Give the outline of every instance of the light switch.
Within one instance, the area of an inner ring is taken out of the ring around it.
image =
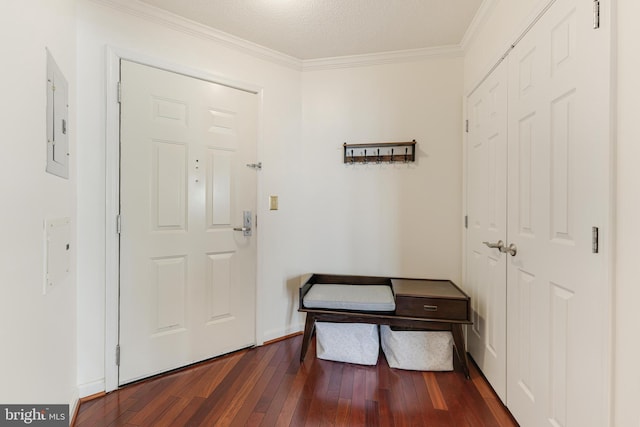
[[[275,195],[270,196],[270,210],[278,210],[278,197],[277,195]]]

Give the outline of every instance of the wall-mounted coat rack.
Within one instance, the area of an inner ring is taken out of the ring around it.
[[[344,164],[351,164],[362,163],[362,164],[373,163],[415,162],[415,158],[416,140],[409,142],[395,142],[375,143],[353,144],[344,143]]]

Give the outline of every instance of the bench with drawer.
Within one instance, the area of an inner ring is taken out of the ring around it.
[[[409,279],[363,276],[312,274],[301,286],[299,292],[299,311],[307,313],[300,360],[303,361],[315,330],[315,322],[354,323],[366,323],[391,326],[393,329],[450,331],[453,336],[456,354],[461,363],[465,376],[469,378],[468,362],[462,329],[462,325],[471,323],[470,298],[451,281],[443,280]],[[389,301],[379,297],[383,292],[374,292],[377,296],[368,299],[370,286],[385,286],[394,299],[395,304],[389,304]],[[330,286],[322,285],[352,285],[357,292],[344,292],[346,287],[336,287],[341,293],[333,293]],[[316,285],[320,287],[319,297],[306,298],[311,289]],[[341,294],[349,301],[341,301]]]

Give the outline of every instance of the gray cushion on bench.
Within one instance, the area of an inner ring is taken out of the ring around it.
[[[303,299],[304,306],[308,308],[318,308],[363,311],[395,311],[395,300],[390,286],[382,285],[359,285],[337,284],[314,284],[305,295]]]

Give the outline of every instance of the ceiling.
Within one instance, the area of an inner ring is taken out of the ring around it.
[[[140,0],[145,3],[243,39],[302,60],[314,59],[459,45],[483,0]]]

